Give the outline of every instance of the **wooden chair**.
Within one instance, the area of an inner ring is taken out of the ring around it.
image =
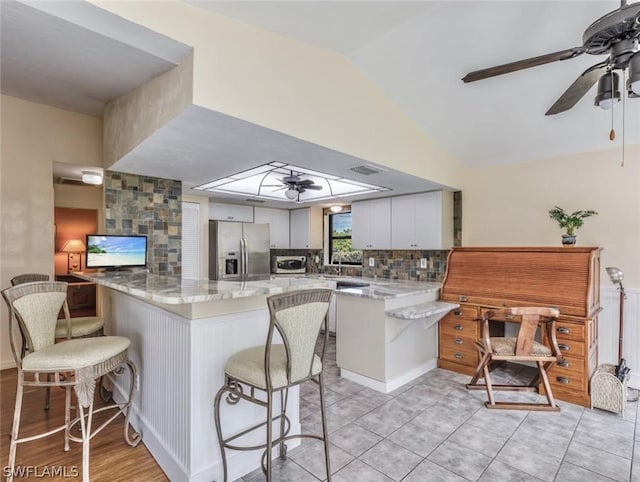
[[[559,311],[553,308],[535,307],[516,307],[497,311],[487,311],[478,320],[482,325],[483,338],[475,342],[480,355],[480,360],[477,370],[470,383],[466,385],[467,389],[486,389],[489,401],[484,404],[489,409],[513,409],[559,411],[552,394],[547,371],[552,364],[562,357],[555,336],[555,322],[559,315]],[[504,385],[491,383],[489,364],[499,361],[527,361],[536,363],[538,373],[528,385]],[[494,398],[494,391],[536,391],[540,382],[542,382],[548,403],[496,402]],[[519,322],[518,337],[491,337],[489,331],[490,321]],[[550,347],[534,340],[539,325],[545,325],[547,338],[550,343]],[[478,383],[479,379],[484,377],[485,383]]]
[[[9,307],[9,339],[17,369],[18,378],[8,464],[5,471],[8,482],[13,481],[17,445],[64,431],[64,450],[69,451],[71,441],[82,443],[82,481],[89,482],[89,441],[108,424],[122,415],[124,419],[124,439],[131,446],[136,446],[142,438],[137,432],[131,436],[129,428],[129,414],[136,377],[135,365],[128,358],[129,339],[118,336],[107,336],[71,339],[55,343],[55,328],[59,311],[63,309],[66,319],[70,316],[66,300],[68,283],[43,281],[21,284],[3,290],[2,295]],[[51,424],[47,424],[47,432],[35,435],[31,434],[20,437],[20,422],[24,389],[30,387],[48,387],[57,386],[65,388],[65,410],[64,423],[56,428],[51,428]],[[124,375],[128,367],[129,387],[126,401],[94,410],[94,395],[96,380],[111,371],[116,375]],[[13,330],[17,324],[26,338],[27,350],[23,354],[14,343]],[[108,418],[100,417],[101,426],[91,429],[94,415],[107,410],[116,411]],[[77,418],[71,419],[71,390],[75,391]],[[80,436],[74,435],[76,425],[80,428]]]
[[[267,482],[271,482],[272,452],[273,446],[279,445],[281,459],[286,456],[286,440],[302,437],[314,438],[324,441],[325,462],[327,481],[331,481],[328,434],[324,400],[322,366],[328,335],[328,319],[327,314],[332,294],[331,290],[316,289],[291,292],[272,296],[267,299],[270,315],[270,322],[266,345],[253,347],[239,352],[232,356],[225,365],[225,384],[219,389],[214,402],[214,414],[223,467],[223,481],[227,482],[228,472],[225,449],[240,450],[250,450],[263,449],[262,466]],[[290,423],[285,411],[288,397],[288,389],[307,380],[315,381],[319,387],[319,404],[323,431],[323,435],[309,434],[289,435]],[[241,399],[266,408],[265,421],[236,434],[224,437],[222,432],[220,403],[224,394],[227,404],[236,405]],[[233,442],[239,438],[266,426],[266,439],[264,444],[249,446],[240,446]],[[280,392],[279,414],[273,416],[273,394]],[[320,356],[314,353],[321,328],[325,328]],[[285,344],[273,344],[273,338],[277,329]],[[277,420],[281,432],[274,439],[272,424]]]
[[[69,317],[58,319],[55,329],[55,339],[67,339],[100,336],[104,335],[104,328],[105,322],[103,318],[94,316],[69,318]],[[49,281],[49,275],[38,273],[27,273],[13,277],[10,281],[12,286],[35,282]],[[106,401],[111,397],[111,393],[103,388],[102,380],[99,381],[99,392],[103,400]],[[50,389],[48,386],[46,390],[44,410],[49,410],[50,406]],[[21,354],[24,357],[26,348],[26,335],[20,331],[22,337]]]

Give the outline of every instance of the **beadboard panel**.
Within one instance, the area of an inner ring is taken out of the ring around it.
[[[599,317],[599,364],[605,363],[618,364],[619,316],[619,292],[612,284],[601,285],[601,305],[603,309]],[[627,296],[624,302],[623,356],[631,370],[631,375],[629,386],[640,389],[640,288],[625,288]]]
[[[213,403],[216,393],[223,383],[225,362],[231,355],[251,346],[265,345],[269,316],[267,308],[240,313],[193,320],[189,320],[125,294],[105,288],[106,308],[110,333],[128,337],[131,341],[129,355],[138,368],[139,388],[135,395],[132,422],[143,434],[143,441],[171,481],[203,482],[222,479],[222,468],[214,421]],[[229,405],[223,402],[221,407],[223,431],[225,435],[239,432],[265,419],[265,410],[257,405],[243,402],[237,405]],[[243,452],[227,451],[229,480],[234,480],[259,467],[261,451]],[[291,434],[300,433],[299,412],[299,388],[295,387],[289,391],[287,414],[291,422]],[[264,443],[264,429],[242,439],[249,445]],[[117,398],[122,399],[128,380],[115,378]],[[293,440],[287,443],[289,449],[299,445],[299,441]],[[279,406],[280,399],[274,396],[274,406]],[[275,337],[274,342],[281,342],[280,337]]]

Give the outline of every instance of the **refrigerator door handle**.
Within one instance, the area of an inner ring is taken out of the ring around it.
[[[245,238],[241,238],[240,242],[241,246],[241,259],[242,261],[241,276],[243,280],[246,280],[248,273],[248,257],[247,242]]]

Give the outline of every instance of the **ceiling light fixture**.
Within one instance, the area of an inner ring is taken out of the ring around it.
[[[337,206],[332,206],[331,205],[330,210],[335,213],[342,211],[342,206]]]
[[[297,199],[299,194],[297,190],[295,188],[291,187],[284,192],[285,196],[290,200],[295,200]]]
[[[595,99],[595,105],[600,107],[605,110],[612,109],[615,104],[619,102],[621,97],[620,92],[618,89],[619,82],[619,78],[618,74],[614,72],[606,73],[599,79],[598,84],[597,95]]]
[[[92,171],[82,171],[82,182],[88,184],[94,185],[98,185],[102,184],[103,178],[101,173]]]
[[[629,64],[629,78],[627,82],[627,92],[630,97],[640,97],[640,52],[636,52],[631,58]]]

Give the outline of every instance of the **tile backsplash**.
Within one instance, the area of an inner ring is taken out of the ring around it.
[[[445,274],[448,250],[363,250],[363,266],[342,265],[341,267],[334,265],[323,265],[323,250],[285,249],[271,250],[271,256],[307,256],[307,273],[339,274],[343,276],[366,277],[376,277],[382,279],[425,281],[441,282]],[[422,258],[426,259],[427,268],[420,268],[420,262]],[[369,267],[369,258],[374,258],[374,267]],[[319,262],[315,262],[316,256]]]

